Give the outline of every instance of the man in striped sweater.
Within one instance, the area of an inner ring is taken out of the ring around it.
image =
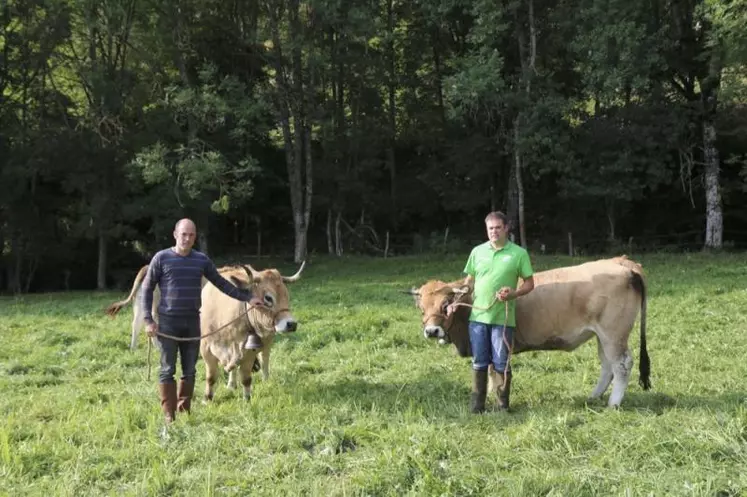
[[[204,254],[192,248],[196,239],[196,225],[191,219],[182,219],[176,224],[174,232],[175,246],[158,252],[152,258],[144,281],[142,302],[148,336],[154,337],[158,332],[182,338],[198,338],[200,334],[201,280],[203,276],[226,295],[254,306],[262,306],[263,302],[244,289],[240,289],[221,276],[213,262]],[[167,424],[173,421],[177,410],[189,413],[195,384],[196,364],[200,347],[200,340],[180,341],[158,336],[161,347],[159,386],[162,407]],[[158,310],[159,323],[154,322],[152,314],[153,292],[158,284],[161,294]],[[247,348],[261,349],[262,341],[255,333],[247,339]],[[174,377],[176,369],[177,354],[181,355],[182,376],[180,380],[178,392]]]

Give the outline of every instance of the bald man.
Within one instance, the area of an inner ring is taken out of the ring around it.
[[[175,246],[156,253],[150,262],[143,286],[143,301],[147,334],[152,337],[160,330],[165,334],[186,338],[196,338],[200,336],[201,280],[203,276],[222,292],[233,298],[257,306],[263,305],[262,301],[247,291],[237,287],[221,276],[213,262],[204,254],[192,248],[196,239],[196,225],[191,219],[182,219],[176,224],[174,232]],[[177,410],[189,413],[195,384],[196,364],[200,347],[199,340],[179,341],[157,336],[161,347],[159,386],[162,408],[167,424],[174,421]],[[160,288],[161,298],[158,307],[159,324],[153,320],[152,311],[153,293],[157,284]],[[247,338],[246,348],[257,349],[262,347],[261,339],[254,333]],[[179,383],[178,394],[174,376],[176,369],[177,354],[181,355],[182,376]]]

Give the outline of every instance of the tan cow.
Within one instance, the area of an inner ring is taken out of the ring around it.
[[[285,283],[298,281],[305,266],[305,261],[296,274],[290,277],[283,276],[275,269],[256,271],[250,266],[229,266],[218,268],[221,275],[240,288],[251,289],[253,294],[263,299],[265,308],[248,310],[246,303],[228,297],[203,278],[202,283],[201,332],[204,337],[201,341],[201,354],[206,364],[206,399],[212,399],[214,386],[218,373],[216,366],[220,365],[229,372],[228,387],[236,386],[234,367],[238,364],[245,398],[249,399],[251,387],[251,373],[257,358],[261,365],[263,378],[268,378],[270,351],[276,333],[293,332],[297,330],[297,322],[290,312],[289,293]],[[140,287],[147,271],[147,264],[138,272],[129,296],[125,300],[113,303],[107,308],[106,313],[113,316],[133,300],[140,303]],[[141,305],[135,305],[133,314],[131,344],[132,349],[136,348],[138,334],[144,326],[144,313]],[[244,350],[244,344],[251,328],[262,338],[263,348],[259,350]],[[154,292],[153,315],[157,321],[157,309],[160,293],[157,286]],[[210,333],[226,325],[217,334]]]
[[[634,360],[628,347],[628,340],[640,308],[640,338],[639,382],[644,389],[650,389],[650,363],[646,346],[646,286],[641,265],[623,256],[540,272],[534,275],[535,289],[517,300],[515,343],[513,353],[535,350],[555,350],[572,351],[595,335],[602,372],[590,398],[599,399],[612,382],[612,390],[608,402],[609,407],[619,406],[626,390]],[[423,332],[425,337],[453,343],[462,357],[471,356],[467,324],[469,309],[461,306],[452,316],[446,317],[446,306],[455,301],[471,303],[470,291],[461,280],[454,282],[430,281],[419,288],[410,291],[423,315]],[[502,381],[491,378],[493,386],[500,385]]]
[[[223,271],[222,275],[240,287],[250,289],[253,294],[262,298],[266,306],[249,310],[247,315],[247,304],[226,296],[210,283],[205,284],[202,291],[201,326],[202,339],[200,351],[206,365],[206,380],[205,399],[212,401],[219,365],[229,372],[229,388],[234,385],[233,365],[239,363],[238,374],[244,390],[244,398],[248,400],[251,396],[252,370],[257,356],[261,363],[263,379],[269,378],[269,367],[270,351],[276,333],[293,332],[297,330],[297,322],[290,312],[290,296],[285,284],[299,280],[305,264],[304,262],[297,273],[290,277],[283,276],[275,269],[257,271],[247,265]],[[259,350],[243,349],[250,328],[262,338],[263,348]],[[225,326],[219,333],[211,335],[211,332]],[[243,315],[242,319],[235,319]]]

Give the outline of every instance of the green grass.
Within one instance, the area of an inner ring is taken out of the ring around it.
[[[165,437],[155,381],[146,382],[147,360],[144,336],[137,351],[128,351],[130,312],[111,320],[101,313],[106,304],[123,297],[121,292],[55,294],[0,298],[0,496],[150,495],[278,495],[352,495],[663,496],[726,496],[747,494],[747,316],[747,255],[650,255],[640,258],[649,275],[649,352],[651,356],[653,389],[644,393],[637,384],[637,368],[619,411],[586,402],[600,370],[593,341],[573,353],[543,352],[516,355],[512,413],[469,414],[470,363],[422,336],[419,316],[410,297],[397,292],[432,278],[449,279],[459,277],[464,257],[315,259],[299,282],[290,287],[294,311],[301,324],[299,332],[276,339],[269,381],[256,381],[251,403],[220,384],[213,405],[196,404],[190,417],[180,416]],[[533,257],[536,270],[578,262],[561,257]],[[197,393],[201,398],[205,368],[199,361]],[[637,361],[639,336],[637,326],[630,344]],[[281,269],[289,274],[295,269],[286,263]]]

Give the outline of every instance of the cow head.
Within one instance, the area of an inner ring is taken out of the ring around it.
[[[461,280],[450,283],[435,280],[431,280],[418,288],[413,288],[406,292],[414,297],[416,306],[420,309],[422,316],[423,334],[426,339],[433,338],[439,339],[441,343],[453,342],[462,356],[470,355],[469,340],[467,332],[467,320],[469,313],[469,309],[460,305],[452,315],[447,316],[447,308],[451,303],[459,302],[471,304],[471,289]]]
[[[240,266],[246,274],[239,278],[235,275],[231,278],[235,284],[247,277],[240,286],[250,289],[253,295],[263,300],[264,308],[253,309],[249,314],[250,321],[261,335],[263,330],[273,330],[278,333],[295,332],[298,326],[298,322],[293,316],[290,309],[290,296],[286,284],[298,281],[305,266],[305,260],[297,273],[290,277],[282,276],[277,269],[269,269],[258,271],[248,265]]]

